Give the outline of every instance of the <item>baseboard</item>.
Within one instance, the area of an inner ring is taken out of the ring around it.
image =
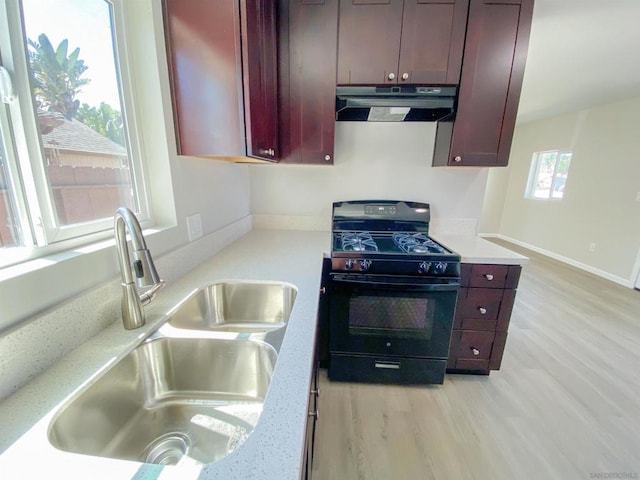
[[[501,234],[487,234],[483,233],[478,235],[485,238],[496,238],[507,241],[514,244],[551,258],[593,274],[628,288],[634,288],[633,283],[630,279],[626,279],[594,267],[556,253],[521,241]]]

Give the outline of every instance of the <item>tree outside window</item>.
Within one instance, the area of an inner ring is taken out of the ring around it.
[[[524,197],[539,199],[562,199],[564,196],[566,183],[572,156],[572,152],[564,152],[556,150],[552,151],[536,152],[533,155],[527,190]]]
[[[121,206],[132,208],[143,222],[150,219],[143,178],[141,147],[137,140],[135,120],[133,113],[130,77],[123,76],[119,66],[127,66],[117,54],[123,47],[122,2],[110,0],[16,0],[11,2],[0,2],[0,58],[16,91],[16,99],[9,108],[0,108],[0,266],[37,254],[30,249],[98,233],[105,234],[112,229],[113,213]]]

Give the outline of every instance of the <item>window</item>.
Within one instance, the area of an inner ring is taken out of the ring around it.
[[[130,99],[124,54],[119,55],[123,37],[116,14],[121,0],[6,0],[0,3],[0,60],[12,80],[16,101],[7,103],[6,81],[3,90],[6,104],[0,103],[0,265],[18,261],[21,248],[30,250],[55,243],[111,230],[115,210],[122,205],[131,208],[142,221],[148,219],[148,209],[135,130]]]
[[[527,198],[544,199],[562,199],[564,195],[565,189],[572,153],[554,150],[554,151],[535,152],[533,155],[527,190],[525,195]]]

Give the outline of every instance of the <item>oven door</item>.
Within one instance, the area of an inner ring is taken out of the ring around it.
[[[448,354],[455,308],[459,286],[459,279],[430,279],[410,277],[346,274],[332,274],[330,302],[330,351],[337,353],[356,353],[439,359],[446,359]]]

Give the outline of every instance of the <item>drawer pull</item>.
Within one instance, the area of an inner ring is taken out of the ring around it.
[[[400,362],[380,362],[376,361],[375,364],[375,368],[388,369],[400,369]]]
[[[480,353],[479,349],[473,348],[471,349],[474,356],[478,356]]]
[[[478,307],[479,313],[483,315],[485,315],[487,313],[487,309],[484,307]]]
[[[485,274],[485,278],[489,281],[492,281],[494,278],[495,277],[491,274]]]

